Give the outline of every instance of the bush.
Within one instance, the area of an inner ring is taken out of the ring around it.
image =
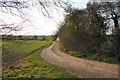
[[[115,47],[112,41],[107,41],[102,45],[101,50],[101,52],[107,54],[105,55],[112,57],[110,56],[115,56]]]

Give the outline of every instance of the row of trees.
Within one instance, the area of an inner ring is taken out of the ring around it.
[[[119,55],[120,47],[120,33],[119,20],[120,15],[119,10],[120,10],[119,5],[120,7],[120,2],[108,2],[100,3],[94,2],[92,3],[88,3],[86,8],[81,10],[80,9],[68,8],[66,11],[67,13],[65,17],[65,20],[60,26],[58,33],[60,40],[61,45],[62,45],[66,48],[71,50],[80,51],[85,53],[92,52],[96,53],[100,55],[103,55],[105,52],[107,56],[117,56]]]
[[[10,41],[19,40],[44,40],[47,39],[45,38],[49,36],[37,36],[38,35],[30,36],[18,35],[19,36],[11,35],[2,35],[2,40],[5,41],[12,40]]]

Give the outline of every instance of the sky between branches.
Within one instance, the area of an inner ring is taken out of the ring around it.
[[[64,11],[61,9],[60,8],[58,13],[55,9],[51,10],[52,11],[50,15],[53,17],[50,18],[46,17],[41,13],[40,12],[38,9],[33,7],[34,8],[30,8],[32,9],[27,11],[28,14],[25,15],[26,18],[30,20],[30,22],[26,21],[25,23],[20,25],[21,30],[15,33],[16,32],[12,32],[9,34],[20,35],[50,35],[54,34],[57,30],[58,28],[58,24],[64,20]],[[14,16],[9,15],[11,14],[6,14],[2,13],[0,16],[0,19],[2,19],[8,24],[10,24],[15,23],[15,24],[19,23],[22,19],[20,17]],[[85,8],[86,6],[86,2],[87,4],[89,0],[83,0],[85,1],[81,0],[71,0],[73,8],[74,7],[78,8],[82,9],[80,8]]]

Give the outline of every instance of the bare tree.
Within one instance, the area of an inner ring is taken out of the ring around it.
[[[26,19],[22,21],[18,24],[12,23],[13,24],[8,24],[6,23],[0,24],[0,28],[3,36],[4,35],[12,34],[12,32],[17,32],[21,30],[23,28],[21,27],[22,25],[23,24],[29,20]]]
[[[57,9],[55,10],[59,11],[58,9],[62,8],[64,9],[69,5],[69,1],[65,0],[67,1],[63,0],[1,0],[0,3],[0,11],[4,13],[14,15],[12,16],[17,16],[23,19],[23,21],[21,21],[19,25],[27,20],[30,21],[24,17],[28,14],[30,14],[26,11],[29,10],[31,10],[32,6],[33,7],[39,8],[38,9],[44,16],[51,17],[51,14],[50,14],[53,9]],[[9,33],[12,31],[20,31],[16,29],[18,28],[16,27],[19,27],[14,24],[8,24],[6,23],[2,24],[4,23],[0,24],[0,27],[2,27],[1,29],[5,31],[8,30],[6,33],[8,34]],[[1,20],[5,21],[2,19],[1,19]]]
[[[105,14],[106,15],[106,19],[108,20],[112,20],[114,25],[113,29],[112,32],[113,30],[112,35],[114,39],[115,51],[115,55],[119,57],[120,59],[120,53],[119,55],[120,51],[120,47],[119,49],[120,45],[120,24],[119,26],[120,22],[119,24],[120,18],[120,1],[116,1],[118,2],[108,2],[100,3],[100,7],[99,10],[103,13],[101,14]]]
[[[7,12],[9,12],[13,14],[18,15],[14,13],[16,12],[13,12],[13,9],[15,9],[22,14],[24,14],[22,10],[23,9],[27,8],[28,10],[31,6],[34,7],[36,6],[42,9],[40,10],[42,11],[44,15],[49,16],[49,10],[51,7],[54,8],[52,7],[56,8],[60,7],[61,8],[66,8],[66,6],[70,3],[68,1],[62,0],[30,0],[32,1],[26,0],[21,0],[23,1],[19,0],[2,0],[1,2],[0,0],[0,5],[1,9],[0,10],[6,13]]]

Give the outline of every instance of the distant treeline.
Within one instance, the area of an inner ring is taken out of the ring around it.
[[[44,40],[47,39],[45,38],[49,36],[36,36],[38,35],[30,36],[18,35],[19,36],[13,35],[2,35],[2,40]]]

